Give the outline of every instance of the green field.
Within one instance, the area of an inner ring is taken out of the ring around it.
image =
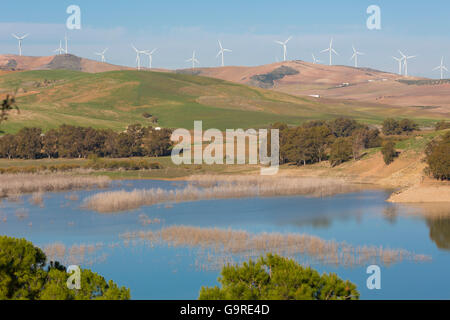
[[[267,90],[250,87],[210,78],[170,73],[127,71],[119,71],[93,74],[71,71],[54,70],[56,71],[33,71],[4,74],[0,76],[0,93],[12,92],[18,88],[18,105],[21,111],[19,115],[13,113],[9,120],[1,124],[0,129],[8,133],[14,133],[24,127],[40,127],[46,130],[65,124],[109,128],[119,131],[125,130],[128,125],[134,123],[151,124],[143,116],[143,112],[159,117],[159,126],[164,127],[192,129],[194,120],[202,120],[205,128],[260,128],[279,121],[294,125],[311,119],[327,119],[343,116],[370,123],[379,123],[386,117],[411,117],[422,123],[429,123],[438,120],[432,113],[414,108],[389,107],[361,104],[349,101],[324,103]]]

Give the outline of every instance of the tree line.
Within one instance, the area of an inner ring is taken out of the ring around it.
[[[139,124],[135,124],[129,126],[125,132],[117,133],[110,129],[96,129],[89,127],[82,127],[67,125],[63,125],[56,129],[52,129],[45,133],[39,128],[23,128],[16,135],[8,134],[0,138],[0,158],[19,159],[62,158],[87,158],[91,156],[117,158],[124,158],[144,156],[158,157],[169,155],[171,151],[172,143],[170,139],[172,133],[170,129],[164,129],[156,130],[151,127],[145,127]]]
[[[379,130],[359,123],[355,120],[344,118],[340,118],[330,121],[311,121],[297,127],[289,127],[285,124],[278,123],[273,125],[273,129],[280,129],[280,161],[282,164],[289,163],[294,163],[300,166],[330,160],[332,165],[336,166],[351,159],[357,160],[362,156],[365,149],[371,148],[380,147],[382,143]]]

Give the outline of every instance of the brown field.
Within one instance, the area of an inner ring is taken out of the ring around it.
[[[298,96],[321,95],[316,101],[325,103],[362,102],[388,108],[393,106],[408,107],[414,107],[425,112],[433,112],[450,118],[450,84],[410,85],[397,81],[400,80],[425,80],[422,78],[401,76],[393,73],[386,72],[363,68],[356,68],[345,66],[330,66],[310,63],[302,61],[288,61],[263,66],[251,67],[199,68],[200,75],[216,78],[238,83],[259,86],[250,78],[254,76],[267,74],[283,66],[297,70],[299,74],[286,76],[282,79],[276,81],[270,89]],[[348,86],[342,87],[345,82]]]

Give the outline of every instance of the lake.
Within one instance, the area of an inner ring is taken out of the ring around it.
[[[396,205],[385,202],[391,192],[387,190],[366,190],[324,198],[290,197],[217,200],[157,205],[128,212],[113,214],[101,214],[80,208],[84,198],[102,191],[96,190],[85,190],[73,192],[44,194],[43,203],[32,203],[30,194],[14,202],[3,200],[0,205],[0,234],[28,239],[38,246],[54,253],[56,257],[64,252],[63,262],[76,264],[90,269],[119,284],[131,288],[132,299],[197,299],[200,287],[216,285],[220,272],[217,267],[222,258],[200,249],[149,242],[138,239],[124,239],[123,234],[140,231],[155,231],[172,226],[186,226],[240,230],[256,233],[307,234],[356,246],[380,246],[384,248],[401,249],[431,257],[431,261],[416,261],[406,260],[388,265],[380,265],[382,272],[382,289],[372,291],[367,288],[367,265],[337,266],[300,258],[300,262],[307,263],[321,272],[333,272],[357,285],[363,299],[450,299],[450,207],[443,205],[418,206]],[[172,189],[185,184],[165,181],[139,180],[114,182],[110,190],[153,188]]]

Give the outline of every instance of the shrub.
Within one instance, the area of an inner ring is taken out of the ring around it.
[[[430,171],[434,178],[441,180],[450,180],[450,132],[448,132],[438,141],[433,141],[427,146],[426,151],[426,160]]]
[[[261,257],[257,262],[250,261],[240,266],[227,266],[223,268],[219,280],[222,286],[221,288],[217,287],[210,288],[204,287],[201,289],[199,299],[202,300],[358,300],[360,296],[355,285],[351,282],[342,280],[335,274],[325,274],[321,275],[316,271],[310,268],[304,268],[295,261],[275,255],[269,254],[265,257]]]
[[[392,141],[387,141],[389,142],[385,142],[383,146],[381,151],[383,156],[384,161],[386,165],[390,165],[398,155],[398,154],[395,149],[395,143]]]
[[[419,129],[419,127],[416,123],[411,120],[407,119],[403,119],[399,121],[396,120],[391,118],[387,118],[383,123],[383,129],[382,127],[383,134],[388,135],[401,135],[406,133],[407,134]]]
[[[450,122],[444,121],[445,120],[441,121],[437,123],[436,122],[435,129],[436,131],[447,130],[445,129],[450,129]]]

